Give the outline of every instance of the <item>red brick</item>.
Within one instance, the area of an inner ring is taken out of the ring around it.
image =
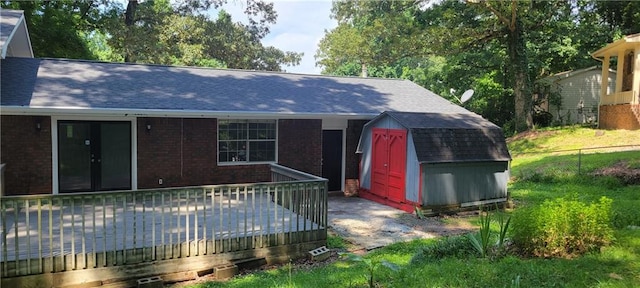
[[[640,120],[633,112],[630,104],[621,104],[619,105],[604,105],[600,106],[599,128],[604,129],[620,129],[635,130],[640,129]]]
[[[5,195],[23,195],[51,193],[52,181],[52,169],[51,118],[47,116],[21,116],[3,115],[0,119],[0,163],[5,163]],[[40,130],[36,129],[36,122],[40,122]]]
[[[322,175],[321,158],[322,160],[322,121],[319,119],[280,119],[278,123],[278,162],[282,165],[305,172],[315,175]]]

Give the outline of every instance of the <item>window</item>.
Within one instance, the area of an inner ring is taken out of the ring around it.
[[[225,163],[250,162],[274,162],[276,157],[276,120],[218,120],[218,163]]]

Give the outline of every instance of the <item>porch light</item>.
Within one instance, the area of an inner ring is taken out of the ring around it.
[[[150,131],[152,127],[149,121],[148,123],[147,121],[146,126],[146,130],[149,131]]]
[[[35,128],[37,131],[41,131],[42,127],[41,119],[36,119],[35,122]]]

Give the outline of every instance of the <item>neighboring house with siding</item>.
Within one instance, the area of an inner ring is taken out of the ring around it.
[[[542,108],[553,115],[553,121],[565,125],[595,123],[597,122],[598,110],[602,79],[602,74],[601,67],[597,66],[593,66],[585,69],[567,71],[555,74],[539,80],[549,86],[550,95],[547,95]],[[615,71],[609,71],[608,91],[615,91]],[[554,105],[552,100],[548,97],[560,97],[559,101],[561,105]]]

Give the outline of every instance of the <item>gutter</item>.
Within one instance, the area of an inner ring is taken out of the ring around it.
[[[372,119],[380,113],[322,113],[300,112],[266,112],[244,111],[218,111],[196,110],[174,110],[150,109],[89,108],[67,107],[54,108],[44,107],[2,106],[0,109],[0,114],[5,115],[22,115],[81,116],[100,116],[123,117],[156,117],[179,118],[231,118],[235,119],[239,118],[246,119],[276,119],[280,118],[297,119],[347,118],[357,120],[365,120]]]

